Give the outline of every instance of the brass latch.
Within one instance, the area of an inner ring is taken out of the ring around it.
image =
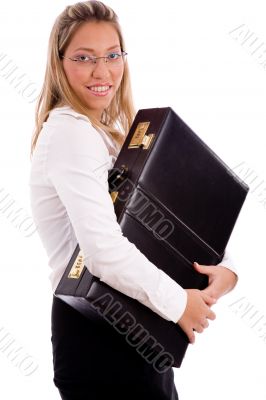
[[[137,126],[137,127],[133,135],[129,145],[128,148],[130,148],[130,149],[143,147],[143,149],[148,149],[150,146],[155,136],[155,134],[147,134],[146,136],[146,133],[150,124],[150,122],[140,122]]]
[[[145,135],[142,142],[143,148],[144,149],[148,149],[150,146],[155,136],[155,134],[147,134],[149,135]]]
[[[84,264],[84,259],[82,251],[80,250],[78,255],[68,275],[68,278],[77,279],[79,279],[83,269],[85,265]]]
[[[114,191],[110,193],[113,203],[115,203],[116,200],[118,196],[119,192],[118,191]]]

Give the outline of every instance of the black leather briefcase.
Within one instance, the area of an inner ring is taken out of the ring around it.
[[[207,265],[215,265],[221,261],[234,226],[249,189],[223,161],[193,132],[171,108],[140,109],[137,115],[119,155],[113,169],[109,171],[109,187],[118,221],[124,234],[150,261],[163,270],[184,288],[194,288],[203,289],[208,285],[207,276],[197,273],[192,266],[194,261]],[[126,336],[129,343],[152,363],[160,360],[161,365],[180,367],[188,345],[188,338],[177,324],[165,320],[137,301],[117,291],[90,274],[84,263],[82,252],[78,245],[54,294],[88,317],[113,324],[118,333]]]

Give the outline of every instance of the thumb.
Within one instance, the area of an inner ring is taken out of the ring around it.
[[[196,270],[200,273],[208,275],[212,273],[213,273],[213,268],[211,266],[201,265],[196,262],[194,262],[193,265]]]

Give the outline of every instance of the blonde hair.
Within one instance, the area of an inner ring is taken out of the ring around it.
[[[110,7],[99,1],[86,1],[67,6],[65,9],[57,18],[52,29],[49,40],[46,71],[43,86],[36,105],[35,118],[35,129],[32,137],[31,146],[31,155],[32,155],[44,122],[48,119],[49,113],[53,108],[68,105],[72,107],[75,111],[85,115],[89,118],[93,126],[98,130],[103,130],[111,135],[118,145],[122,146],[135,115],[135,111],[133,103],[128,65],[126,60],[125,62],[123,77],[119,88],[107,109],[105,109],[100,122],[95,119],[90,113],[89,109],[83,104],[76,94],[72,91],[65,74],[62,63],[61,58],[73,35],[82,23],[92,21],[102,21],[111,23],[115,28],[119,37],[121,49],[125,51],[125,45],[117,15]]]

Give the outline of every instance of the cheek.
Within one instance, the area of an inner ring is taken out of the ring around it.
[[[74,87],[78,84],[84,82],[85,76],[85,71],[83,71],[74,67],[64,66],[64,68],[66,75],[68,81],[71,86]]]
[[[119,87],[123,77],[124,72],[124,68],[120,69],[114,72],[113,77],[115,84],[116,82],[116,86],[117,88]]]

